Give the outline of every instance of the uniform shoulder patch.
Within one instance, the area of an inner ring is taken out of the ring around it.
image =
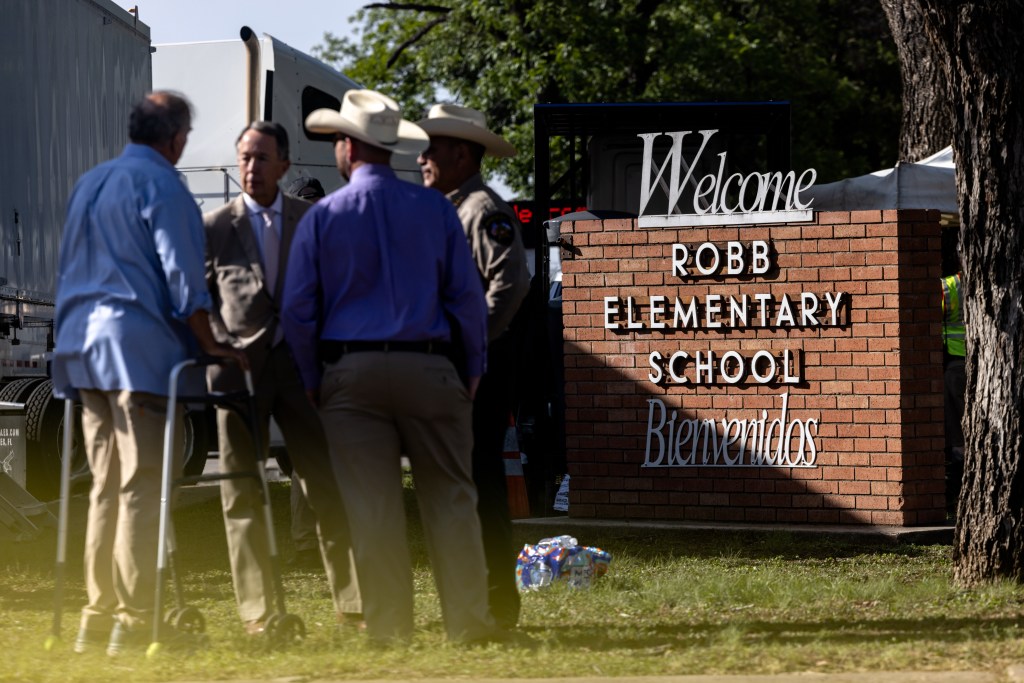
[[[496,213],[485,218],[483,226],[485,231],[490,239],[504,246],[510,246],[513,242],[515,238],[515,229],[512,219],[504,214]]]

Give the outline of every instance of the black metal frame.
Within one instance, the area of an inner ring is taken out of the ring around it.
[[[539,233],[524,235],[524,241],[536,247],[536,277],[520,317],[525,321],[524,347],[530,357],[521,368],[520,412],[532,414],[534,427],[527,436],[533,443],[527,445],[531,456],[526,477],[533,513],[547,515],[554,497],[556,476],[566,472],[564,420],[563,392],[556,387],[564,381],[561,359],[553,357],[561,333],[560,312],[548,303],[548,266],[549,242],[546,229],[556,189],[559,201],[576,206],[585,206],[591,183],[587,145],[590,137],[596,135],[633,134],[687,130],[716,129],[729,134],[764,136],[768,172],[790,170],[790,103],[776,102],[698,103],[534,104],[535,140],[535,212],[538,217],[533,229]],[[551,177],[551,139],[555,137],[569,138],[568,173],[553,183]],[[615,210],[588,212],[591,218],[614,214]],[[545,396],[530,396],[539,391]]]
[[[548,215],[555,190],[567,185],[567,193],[558,199],[583,206],[590,187],[589,166],[586,156],[586,144],[589,137],[601,134],[632,134],[715,128],[732,134],[763,135],[766,139],[768,171],[788,171],[790,167],[790,104],[786,101],[772,102],[696,103],[692,102],[534,104],[535,172],[535,201],[542,225]],[[551,177],[551,140],[554,136],[570,139],[569,173],[553,183]]]

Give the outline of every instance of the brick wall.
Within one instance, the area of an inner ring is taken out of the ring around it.
[[[780,225],[642,229],[629,219],[562,223],[562,234],[571,238],[576,257],[562,262],[567,454],[570,485],[570,513],[573,517],[909,525],[932,524],[945,520],[942,409],[942,356],[940,310],[940,232],[938,212],[904,210],[818,213],[814,223]],[[721,441],[723,420],[754,420],[762,416],[778,417],[784,393],[788,393],[788,417],[816,424],[814,466],[707,466],[699,453],[689,467],[645,467],[651,399],[659,399],[682,420],[715,420]],[[634,298],[638,320],[651,312],[643,307],[651,294],[682,298],[765,293],[799,299],[801,292],[845,294],[840,326],[773,326],[736,329],[627,329],[622,310],[615,318],[617,329],[606,329],[606,297]],[[800,350],[800,383],[651,383],[650,353],[738,352],[747,356],[763,348],[780,355],[785,348]],[[673,245],[757,241],[769,242],[774,268],[761,275],[682,278],[672,273]]]

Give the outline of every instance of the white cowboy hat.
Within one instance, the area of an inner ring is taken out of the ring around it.
[[[483,146],[488,154],[497,157],[510,157],[515,155],[516,149],[502,137],[488,130],[484,114],[477,110],[452,104],[434,104],[429,111],[427,118],[417,122],[418,126],[432,136],[443,136],[472,141]]]
[[[312,133],[341,133],[382,149],[401,154],[418,154],[429,146],[429,136],[417,125],[402,119],[399,105],[392,99],[378,92],[366,89],[353,89],[345,92],[340,111],[324,108],[315,110],[306,117],[305,126]]]

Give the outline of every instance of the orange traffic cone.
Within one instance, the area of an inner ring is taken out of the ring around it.
[[[506,431],[503,453],[508,493],[508,501],[511,520],[529,517],[530,513],[522,464],[514,418],[510,412],[509,417],[509,425]]]

